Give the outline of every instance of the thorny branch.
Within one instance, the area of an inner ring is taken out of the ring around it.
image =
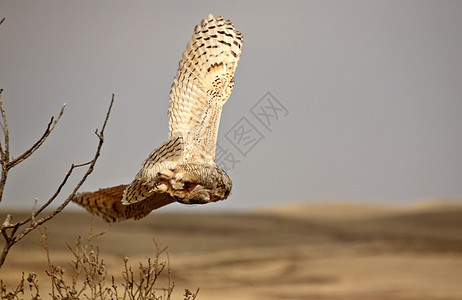
[[[5,243],[3,251],[0,257],[0,269],[3,264],[8,253],[11,247],[29,233],[38,227],[51,219],[63,210],[74,197],[89,175],[93,172],[97,159],[99,158],[101,149],[104,142],[104,133],[110,114],[114,100],[114,94],[112,94],[111,101],[102,126],[101,130],[95,132],[99,140],[95,154],[92,160],[86,163],[80,164],[72,164],[56,191],[49,200],[38,209],[34,209],[30,217],[13,224],[11,222],[12,217],[9,214],[0,228],[2,235],[5,239]],[[2,174],[0,180],[0,201],[2,196],[8,172],[14,166],[26,159],[41,146],[54,128],[61,117],[63,113],[65,105],[63,106],[57,119],[52,118],[45,132],[39,140],[29,149],[17,158],[11,161],[9,155],[9,136],[6,116],[1,99],[1,92],[4,90],[0,90],[0,110],[2,115],[3,121],[2,127],[4,135],[4,146],[0,145],[2,169]],[[36,220],[37,216],[56,199],[72,174],[75,168],[88,166],[87,170],[72,192],[61,205],[46,216]],[[29,225],[17,234],[16,234],[21,227],[28,224]]]

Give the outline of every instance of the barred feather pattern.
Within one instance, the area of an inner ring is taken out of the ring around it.
[[[114,187],[101,189],[95,192],[86,192],[77,194],[73,201],[82,206],[89,212],[102,218],[107,222],[111,222],[120,221],[133,218],[135,219],[139,219],[144,217],[154,210],[171,203],[176,202],[173,198],[166,194],[160,194],[152,195],[144,201],[131,205],[123,205],[121,201],[125,190],[128,185],[120,185]]]
[[[170,119],[169,126],[169,136],[182,135],[185,142],[185,149],[184,160],[191,162],[214,162],[216,141],[219,123],[223,106],[229,97],[234,87],[234,75],[240,57],[243,40],[242,34],[235,29],[231,21],[225,19],[221,16],[214,18],[212,14],[206,19],[202,20],[201,25],[196,26],[192,38],[182,56],[170,93],[170,104],[168,114]]]

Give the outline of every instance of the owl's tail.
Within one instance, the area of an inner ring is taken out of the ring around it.
[[[138,219],[145,217],[153,210],[174,202],[172,198],[164,194],[156,194],[141,202],[129,205],[123,205],[121,201],[122,200],[124,191],[128,185],[121,185],[113,187],[106,188],[93,192],[85,192],[77,194],[72,201],[84,207],[89,212],[102,218],[107,222],[115,222],[133,218]]]

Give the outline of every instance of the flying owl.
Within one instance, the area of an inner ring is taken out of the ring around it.
[[[151,152],[133,181],[128,185],[121,185],[92,192],[79,193],[74,197],[73,201],[83,206],[91,213],[97,215],[110,222],[134,218],[138,219],[146,216],[153,210],[174,202],[186,204],[203,204],[226,199],[229,195],[232,187],[232,182],[228,175],[215,164],[215,150],[219,123],[223,106],[229,97],[234,87],[234,74],[237,67],[243,42],[243,36],[234,26],[230,20],[226,20],[221,16],[215,17],[210,14],[207,19],[202,20],[201,24],[195,27],[193,36],[182,55],[178,70],[171,87],[168,112],[169,120],[169,139]]]

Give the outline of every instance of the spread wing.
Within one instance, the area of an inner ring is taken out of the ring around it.
[[[243,39],[242,34],[235,29],[231,21],[225,21],[222,16],[214,17],[210,14],[207,19],[202,20],[201,25],[196,26],[192,39],[184,52],[170,92],[169,121],[169,137],[182,136],[185,144],[183,162],[196,162],[201,163],[214,162],[216,141],[222,107],[231,94],[234,84],[234,75],[240,56]]]

